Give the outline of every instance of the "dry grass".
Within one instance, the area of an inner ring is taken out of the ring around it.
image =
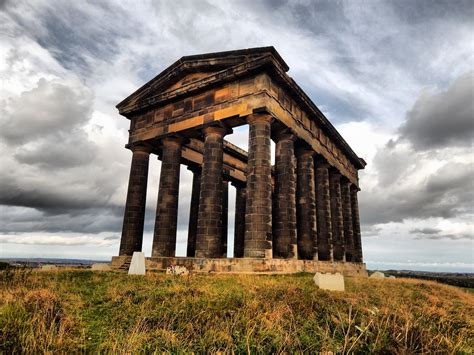
[[[266,353],[331,351],[341,353],[419,353],[423,352],[470,353],[474,352],[474,295],[455,288],[431,282],[408,279],[381,280],[346,278],[347,293],[333,293],[316,289],[310,274],[286,276],[226,275],[196,275],[189,278],[176,278],[155,272],[144,277],[130,277],[120,272],[94,273],[90,271],[61,270],[52,272],[32,272],[18,271],[10,275],[0,274],[0,353],[23,352],[31,353],[82,352],[129,353],[142,352],[213,352]]]

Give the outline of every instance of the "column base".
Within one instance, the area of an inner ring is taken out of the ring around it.
[[[179,257],[146,257],[146,264],[147,270],[159,270],[163,271],[170,266],[184,266],[195,273],[218,273],[241,274],[288,274],[302,272],[317,273],[315,272],[334,273],[338,272],[346,276],[359,276],[366,277],[368,276],[365,263],[343,262],[319,261],[308,260],[276,259],[246,258],[201,258]],[[127,263],[131,262],[131,257],[123,256],[116,256],[112,258],[112,268],[117,269],[124,269],[128,268]]]

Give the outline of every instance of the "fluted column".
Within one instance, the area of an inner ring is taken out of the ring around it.
[[[201,167],[188,167],[189,170],[192,171],[193,175],[192,189],[190,207],[190,211],[188,229],[187,252],[188,257],[195,257],[196,241],[198,219],[199,201],[201,178]]]
[[[273,228],[273,258],[297,258],[296,221],[296,180],[294,146],[295,136],[286,130],[276,135],[275,162],[275,185],[273,205],[274,209],[273,214],[274,217],[272,222]]]
[[[329,181],[329,164],[321,160],[315,161],[316,167],[316,188],[317,210],[318,241],[318,260],[326,261],[333,260],[332,251],[332,234],[331,211],[330,204]]]
[[[353,226],[354,254],[356,262],[362,262],[363,258],[362,254],[361,235],[359,212],[357,193],[359,189],[355,186],[351,186],[351,200],[352,214]]]
[[[130,148],[133,151],[125,209],[121,240],[119,251],[119,256],[132,256],[134,251],[142,251],[142,246],[147,187],[150,148],[146,146],[135,146]]]
[[[222,182],[222,230],[221,239],[222,253],[222,257],[226,258],[227,256],[227,250],[228,228],[228,189],[229,181],[224,179]]]
[[[351,183],[343,177],[341,181],[342,208],[343,212],[344,241],[345,247],[345,255],[346,261],[350,262],[354,262],[354,251],[353,228],[352,208],[351,203],[351,194],[350,189]]]
[[[246,226],[245,235],[244,256],[255,258],[272,258],[272,196],[271,173],[271,125],[272,117],[267,114],[253,114],[248,117],[249,129],[249,147],[247,173],[246,216],[245,218]]]
[[[222,256],[221,235],[222,237],[222,176],[223,154],[223,137],[228,131],[221,127],[208,127],[203,130],[204,138],[204,148],[200,194],[198,220],[198,226],[196,246],[196,257],[207,258],[216,258]]]
[[[175,257],[179,194],[180,167],[181,161],[181,148],[184,141],[182,137],[167,137],[162,140],[162,159],[158,196],[152,252],[152,257]]]
[[[237,183],[233,183],[236,189],[235,216],[234,219],[234,258],[240,258],[244,256],[244,250],[245,228],[245,219],[246,197],[246,189],[244,184]]]
[[[335,261],[345,261],[344,240],[344,236],[343,217],[342,212],[341,189],[341,177],[340,173],[334,170],[330,170],[330,201],[331,207],[332,229],[333,252],[333,256]]]
[[[297,222],[297,234],[298,256],[300,259],[313,260],[317,260],[318,256],[317,249],[317,223],[316,208],[315,185],[313,151],[309,149],[297,149],[296,153],[297,161],[297,183],[296,200]]]

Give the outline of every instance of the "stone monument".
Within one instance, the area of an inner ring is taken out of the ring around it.
[[[151,258],[146,261],[149,267],[163,270],[172,265],[184,266],[189,270],[207,272],[340,272],[344,274],[367,275],[362,256],[358,201],[358,171],[367,164],[357,156],[325,116],[287,73],[289,68],[273,46],[183,57],[117,105],[118,111],[130,121],[129,140],[126,147],[132,151],[131,167],[119,255],[112,258],[112,266],[116,269],[128,264],[133,253],[142,250],[142,245],[149,160],[151,154],[157,155],[162,162]],[[193,174],[193,178],[186,257],[175,257],[180,176],[181,165],[185,165]],[[224,137],[232,133],[232,128],[248,124],[249,143],[247,152],[226,141]],[[236,190],[236,206],[234,236],[227,236],[227,193],[230,183]],[[233,238],[234,258],[226,258],[228,238]],[[271,164],[270,144],[273,139],[276,145],[275,166]]]

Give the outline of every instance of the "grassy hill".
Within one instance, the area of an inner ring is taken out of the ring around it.
[[[310,274],[268,276],[246,275],[195,275],[188,278],[171,277],[161,273],[153,273],[144,277],[131,277],[119,272],[104,273],[79,270],[60,270],[56,272],[6,270],[0,272],[0,353],[23,352],[31,353],[52,352],[103,352],[126,353],[142,351],[201,352],[233,351],[238,353],[309,352],[325,351],[366,353],[456,352],[472,353],[474,349],[474,296],[460,289],[427,281],[409,279],[379,280],[346,277],[346,293],[336,293],[319,290],[314,284]]]

